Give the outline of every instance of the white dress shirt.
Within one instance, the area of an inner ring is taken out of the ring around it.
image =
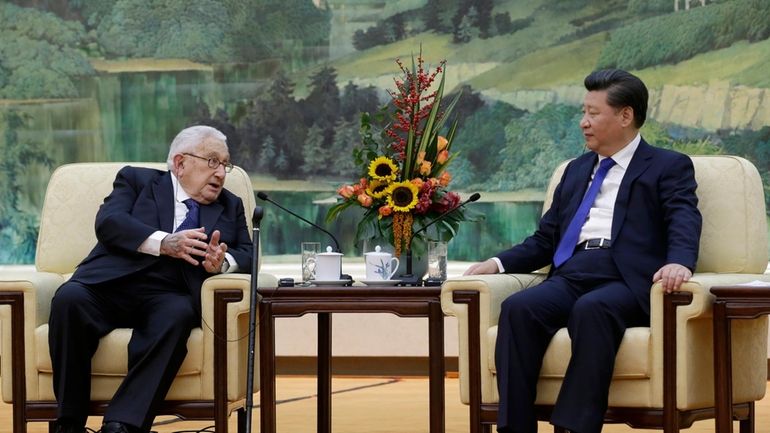
[[[616,162],[608,172],[602,184],[579,235],[578,244],[590,239],[599,238],[611,239],[611,233],[615,203],[622,180],[642,137],[637,133],[633,140],[610,157]],[[600,155],[593,169],[592,180],[601,162],[605,157]],[[504,269],[498,257],[492,257],[497,264],[499,272],[503,273]],[[590,183],[586,188],[586,193],[590,187]]]
[[[172,233],[184,221],[189,210],[183,201],[191,197],[179,186],[179,182],[174,173],[170,173],[171,175],[175,199],[173,228]],[[137,249],[140,252],[156,256],[160,255],[161,242],[169,233],[159,230],[149,236]],[[235,272],[238,268],[237,262],[227,251],[225,254],[225,261],[222,266],[222,273],[230,273]]]

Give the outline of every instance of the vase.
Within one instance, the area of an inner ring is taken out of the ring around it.
[[[418,251],[413,251],[412,258],[412,275],[419,278],[423,278],[427,274],[428,266],[428,255],[426,249],[423,248]],[[363,253],[375,251],[376,246],[380,245],[381,251],[394,254],[395,248],[387,239],[372,239],[363,241]],[[407,254],[403,250],[400,256],[396,256],[399,260],[399,265],[393,279],[399,279],[399,277],[407,274]]]

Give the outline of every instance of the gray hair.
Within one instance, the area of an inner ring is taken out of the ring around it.
[[[167,165],[169,170],[173,170],[173,160],[176,155],[184,153],[191,153],[202,143],[208,139],[215,139],[223,142],[227,147],[226,137],[223,133],[213,127],[201,125],[196,125],[184,129],[178,133],[171,143],[167,160]]]

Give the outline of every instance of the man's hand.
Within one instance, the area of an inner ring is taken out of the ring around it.
[[[686,267],[675,263],[671,263],[665,265],[654,274],[653,279],[653,283],[660,281],[666,293],[670,293],[679,289],[682,283],[688,281],[692,275],[692,272]]]
[[[197,229],[184,230],[174,233],[168,235],[161,241],[160,254],[182,259],[193,265],[197,265],[200,263],[193,256],[205,257],[208,245],[205,241],[207,237],[202,227]]]
[[[500,272],[497,264],[498,263],[491,259],[489,259],[483,262],[477,263],[468,268],[463,275],[495,274]]]
[[[220,235],[220,231],[216,230],[212,234],[211,240],[207,246],[205,253],[205,257],[202,263],[205,270],[210,273],[217,273],[221,272],[222,264],[226,258],[225,254],[227,250],[227,245],[224,243],[219,243]]]

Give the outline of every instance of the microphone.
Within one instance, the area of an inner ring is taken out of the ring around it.
[[[416,231],[412,235],[412,239],[435,223],[443,219],[447,215],[454,212],[469,203],[477,201],[480,197],[480,193],[475,192],[467,199],[455,207],[444,212]],[[406,274],[399,277],[406,281],[411,285],[416,285],[419,278],[416,280],[412,274],[412,250],[410,246],[406,253]]]
[[[264,209],[260,206],[255,206],[252,219],[253,227],[252,243],[253,253],[251,268],[250,291],[249,330],[248,353],[247,365],[246,400],[246,419],[245,432],[251,433],[251,416],[253,405],[253,383],[255,364],[254,356],[255,352],[257,297],[259,258],[260,232],[260,224],[264,214]]]
[[[334,243],[336,248],[336,252],[342,253],[338,241],[334,235],[322,227],[308,220],[294,212],[282,206],[276,202],[269,198],[267,194],[263,192],[258,192],[257,195],[261,200],[267,201],[273,204],[282,210],[288,213],[314,227],[322,231],[331,237]]]

